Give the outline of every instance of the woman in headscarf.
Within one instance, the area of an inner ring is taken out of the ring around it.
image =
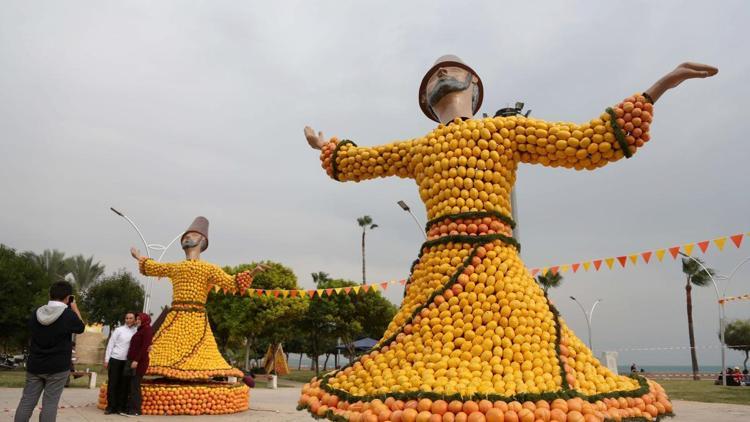
[[[130,397],[128,403],[128,415],[140,415],[142,401],[140,384],[149,366],[149,349],[152,343],[153,335],[153,330],[151,326],[151,320],[149,315],[145,313],[139,313],[136,318],[136,323],[138,327],[137,331],[131,339],[130,345],[127,357],[133,372],[131,379]]]

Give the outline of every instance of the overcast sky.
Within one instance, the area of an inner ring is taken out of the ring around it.
[[[404,278],[423,240],[412,219],[395,204],[404,199],[424,223],[425,215],[414,181],[395,178],[345,185],[329,180],[301,133],[305,125],[370,146],[424,134],[434,126],[417,107],[417,88],[424,72],[443,53],[457,54],[478,71],[486,87],[482,111],[489,113],[521,99],[537,118],[584,122],[624,97],[644,89],[684,60],[718,65],[720,73],[712,79],[689,81],[664,96],[656,107],[651,142],[635,156],[590,173],[525,165],[519,169],[517,188],[520,233],[524,260],[532,267],[631,253],[750,230],[748,188],[748,113],[750,57],[747,53],[749,6],[746,2],[550,2],[544,6],[525,2],[196,2],[53,2],[3,1],[0,17],[0,242],[20,250],[60,249],[69,254],[95,255],[111,272],[121,267],[137,271],[127,249],[140,244],[135,232],[108,209],[112,205],[133,217],[151,243],[167,243],[199,214],[210,218],[210,248],[202,258],[224,266],[268,258],[293,267],[302,287],[312,288],[310,272],[325,271],[334,276],[360,280],[360,233],[355,219],[368,213],[380,227],[368,234],[368,279],[374,281]],[[589,305],[597,298],[605,299],[594,315],[595,350],[688,345],[684,283],[679,263],[667,258],[664,263],[592,274],[566,274],[563,286],[550,294],[569,324],[585,341],[586,321],[569,294]],[[715,347],[698,352],[701,364],[719,364],[716,297],[711,288],[693,289],[697,345]],[[622,364],[689,364],[688,350],[620,353]],[[738,250],[729,244],[723,254],[712,248],[704,259],[721,273],[727,273],[750,252],[749,244]],[[750,264],[736,275],[726,294],[750,293]],[[750,302],[734,302],[726,308],[731,318],[750,318]],[[162,280],[155,289],[155,306],[170,302],[172,288]],[[389,289],[386,295],[398,304],[403,290],[400,286]],[[166,260],[182,260],[180,249],[169,250]],[[741,353],[729,352],[731,364],[741,363]]]

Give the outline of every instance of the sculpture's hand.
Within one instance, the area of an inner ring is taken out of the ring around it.
[[[319,150],[324,146],[326,142],[322,132],[320,132],[316,135],[314,130],[311,127],[307,126],[304,129],[305,136],[309,145],[314,149]]]
[[[668,90],[676,87],[686,80],[696,78],[706,78],[718,74],[718,68],[704,64],[689,62],[685,62],[676,67],[675,69],[663,77],[645,92],[655,101]]]
[[[131,247],[130,252],[132,257],[136,259],[136,260],[140,260],[141,256],[140,255],[140,251],[134,247]]]

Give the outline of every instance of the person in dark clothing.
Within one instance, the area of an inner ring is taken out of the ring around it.
[[[104,414],[123,413],[127,411],[127,404],[130,382],[130,377],[125,374],[128,353],[131,337],[137,332],[136,321],[136,316],[135,312],[129,312],[125,314],[124,325],[116,328],[110,336],[105,353],[105,358],[104,365],[108,372],[107,395],[107,407]]]
[[[26,383],[13,422],[28,422],[39,399],[40,395],[44,392],[39,422],[52,422],[56,420],[58,405],[65,384],[70,373],[72,352],[72,334],[82,334],[85,327],[73,296],[73,289],[70,283],[62,280],[52,284],[49,291],[50,300],[47,304],[38,308],[31,316],[28,324],[31,334],[30,353],[27,364]]]
[[[130,396],[128,403],[128,415],[140,415],[142,402],[140,385],[149,365],[149,349],[152,343],[153,337],[153,333],[150,316],[145,313],[138,313],[136,321],[139,330],[131,337],[127,358],[134,372],[131,377]]]

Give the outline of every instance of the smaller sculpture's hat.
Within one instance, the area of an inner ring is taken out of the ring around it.
[[[473,113],[477,112],[482,104],[483,96],[483,85],[480,77],[472,68],[467,65],[458,57],[454,55],[448,54],[438,58],[430,69],[425,74],[421,82],[418,95],[420,107],[425,115],[432,120],[439,122],[439,120],[432,110],[428,102],[426,91],[426,87],[429,80],[432,76],[439,68],[452,66],[461,68],[469,72],[477,79],[478,95],[473,107]]]
[[[188,232],[195,232],[201,234],[205,238],[205,242],[200,251],[205,251],[208,246],[208,236],[209,222],[206,218],[202,216],[197,216],[192,223],[184,233],[182,239]]]

